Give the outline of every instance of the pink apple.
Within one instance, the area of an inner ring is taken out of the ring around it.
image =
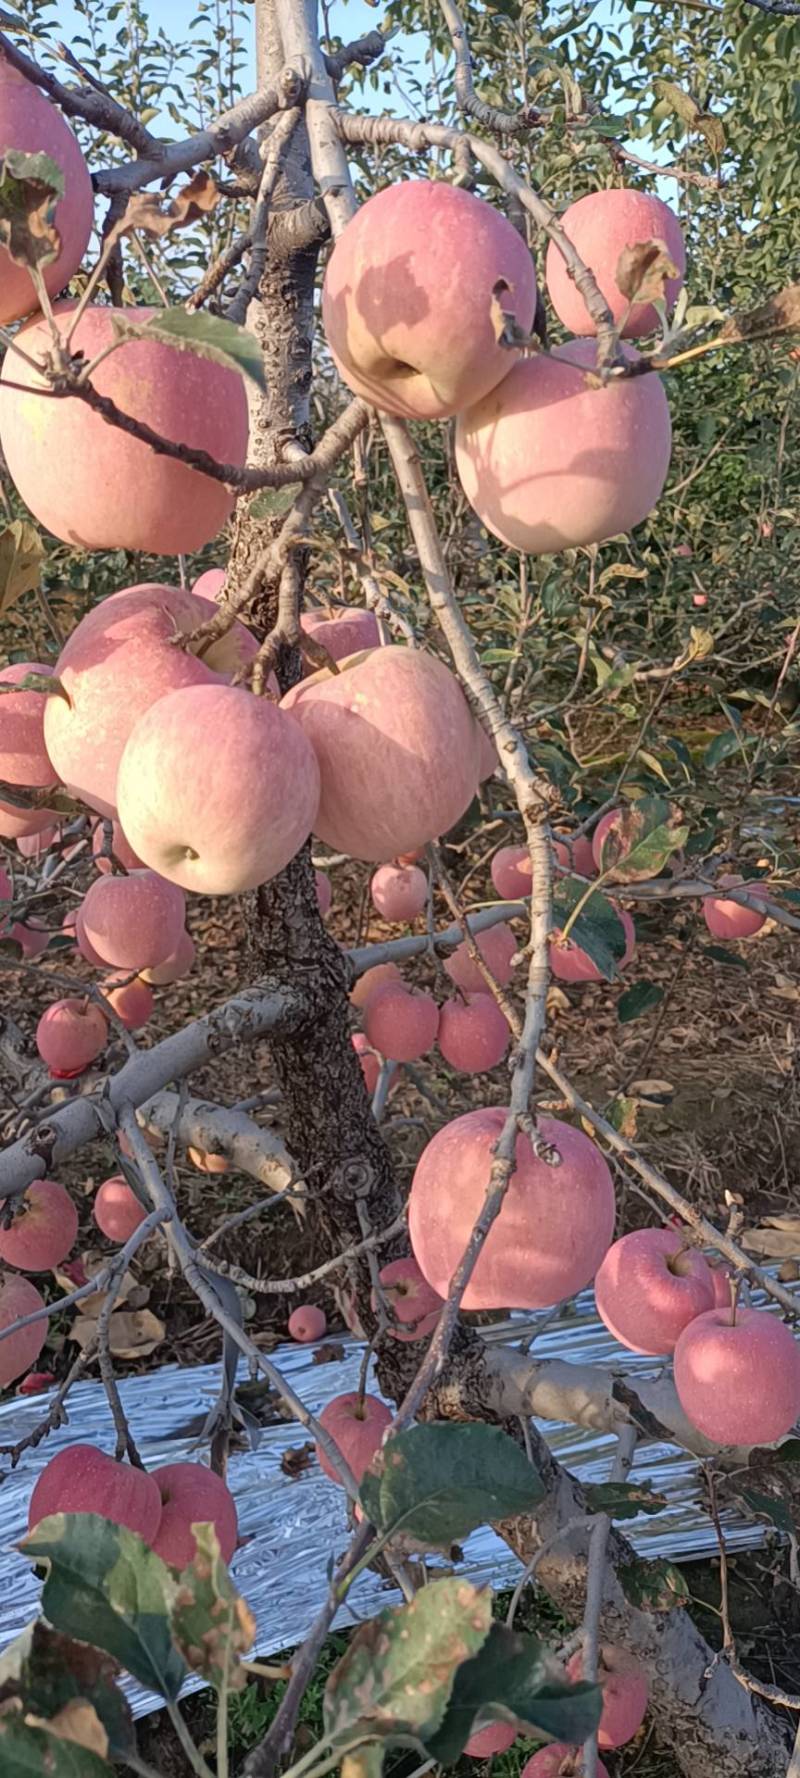
[[[298,1306],[291,1314],[288,1321],[288,1331],[291,1339],[299,1343],[310,1343],[323,1339],[327,1329],[327,1320],[324,1310],[312,1304]]]
[[[474,1731],[464,1746],[463,1754],[468,1757],[478,1759],[487,1759],[508,1750],[517,1738],[518,1730],[512,1725],[500,1722],[491,1722]]]
[[[196,949],[190,934],[184,929],[179,938],[176,950],[162,963],[140,972],[145,981],[157,986],[169,985],[184,977],[190,972],[195,960]]]
[[[99,1007],[87,1000],[75,998],[65,998],[51,1004],[39,1020],[36,1033],[36,1044],[40,1056],[50,1069],[68,1076],[83,1072],[100,1054],[108,1040],[108,1024]]]
[[[646,1713],[649,1692],[647,1676],[639,1662],[624,1649],[607,1644],[602,1646],[598,1666],[598,1678],[603,1694],[603,1706],[598,1732],[598,1746],[603,1749],[613,1749],[626,1744],[637,1733]],[[566,1670],[569,1679],[575,1683],[583,1678],[582,1654],[579,1650],[568,1662]]]
[[[320,916],[324,919],[329,911],[332,903],[332,888],[329,875],[319,870],[314,870],[316,900]]]
[[[667,1355],[674,1352],[676,1341],[690,1321],[714,1305],[713,1274],[700,1251],[686,1245],[681,1233],[667,1228],[647,1228],[628,1233],[610,1247],[595,1276],[595,1295],[598,1314],[615,1338],[631,1350],[650,1355]]]
[[[121,876],[99,876],[90,886],[80,909],[80,927],[91,946],[104,961],[120,969],[137,970],[163,963],[176,949],[184,928],[185,898],[181,889],[148,868]]]
[[[0,63],[0,137],[4,151],[11,147],[26,154],[45,154],[55,163],[63,178],[63,192],[56,202],[53,219],[59,248],[51,260],[42,262],[40,269],[48,295],[54,299],[78,270],[89,243],[93,219],[93,190],[88,166],[75,136],[58,107],[4,57]],[[28,266],[13,257],[5,245],[0,252],[0,324],[7,326],[41,306]]]
[[[465,1000],[454,999],[445,1003],[440,1012],[437,1040],[441,1055],[451,1066],[464,1073],[481,1073],[493,1068],[506,1056],[511,1036],[507,1020],[489,991],[468,995]]]
[[[0,1388],[4,1388],[24,1373],[37,1359],[46,1339],[48,1330],[47,1319],[43,1316],[40,1321],[0,1339]],[[0,1272],[0,1332],[4,1332],[19,1320],[44,1308],[44,1302],[40,1293],[28,1279],[17,1274]]]
[[[378,913],[390,922],[407,923],[413,922],[424,910],[428,894],[428,882],[425,872],[415,865],[405,866],[387,864],[381,866],[373,875],[370,885],[371,898]]]
[[[513,962],[518,950],[517,942],[510,927],[504,921],[474,936],[474,944],[497,983],[503,988],[510,982],[513,970]],[[462,992],[476,994],[487,992],[487,982],[469,952],[466,941],[462,942],[445,961],[444,968],[449,977]]]
[[[719,939],[733,940],[751,937],[761,930],[767,918],[767,912],[746,906],[732,899],[706,896],[702,903],[702,913],[707,927],[712,936]],[[760,882],[745,882],[739,875],[724,875],[719,878],[720,888],[741,887],[755,900],[766,903],[768,899],[768,889]]]
[[[518,900],[529,896],[531,892],[532,870],[530,854],[527,846],[523,845],[501,847],[491,861],[491,878],[498,895],[505,900]]]
[[[708,1438],[721,1445],[768,1445],[786,1435],[800,1414],[800,1351],[788,1326],[768,1311],[737,1307],[735,1318],[731,1309],[712,1308],[688,1323],[676,1344],[674,1358],[675,1385],[682,1406],[690,1422]]]
[[[78,1215],[70,1194],[61,1183],[47,1179],[39,1179],[32,1182],[22,1194],[7,1201],[13,1212],[11,1224],[0,1229],[0,1259],[21,1270],[37,1272],[54,1269],[67,1256],[78,1235]]]
[[[587,1286],[612,1242],[615,1215],[614,1187],[609,1168],[598,1147],[580,1129],[545,1115],[537,1120],[538,1139],[546,1152],[535,1153],[528,1135],[520,1132],[516,1140],[515,1168],[501,1209],[483,1247],[462,1301],[465,1309],[547,1308]],[[444,1298],[485,1199],[497,1143],[508,1115],[502,1106],[470,1111],[442,1127],[424,1149],[414,1173],[409,1201],[409,1231],[413,1252],[428,1283]]]
[[[379,1279],[383,1294],[390,1306],[395,1325],[390,1321],[387,1331],[392,1338],[403,1342],[416,1341],[428,1337],[437,1324],[444,1301],[426,1281],[416,1260],[410,1255],[391,1262],[380,1270]],[[373,1292],[372,1307],[377,1308],[376,1298]]]
[[[115,819],[112,823],[112,850],[114,859],[128,871],[144,869],[143,861],[139,859],[126,839],[119,822]],[[113,866],[109,857],[101,854],[105,841],[105,830],[103,820],[95,825],[92,835],[92,851],[97,869],[104,874],[110,874]]]
[[[593,877],[596,873],[596,867],[591,840],[585,835],[580,835],[574,838],[568,833],[554,836],[553,847],[557,865],[561,870],[587,878]]]
[[[194,1524],[213,1523],[223,1559],[228,1564],[236,1549],[238,1538],[238,1522],[235,1501],[227,1485],[216,1473],[200,1462],[178,1462],[153,1471],[151,1478],[159,1491],[161,1500],[161,1515],[156,1534],[150,1539],[153,1550],[169,1565],[181,1569],[188,1567],[195,1557],[196,1544],[192,1528]]]
[[[320,1424],[335,1442],[349,1466],[358,1483],[372,1459],[381,1446],[384,1433],[392,1420],[391,1410],[375,1396],[351,1392],[337,1396],[327,1403],[319,1416]],[[315,1450],[323,1472],[332,1480],[340,1484],[340,1479],[319,1444]]]
[[[133,1190],[121,1174],[110,1178],[102,1183],[95,1194],[92,1211],[95,1222],[102,1233],[110,1240],[121,1245],[127,1241],[145,1219],[146,1212]]]
[[[280,707],[243,689],[220,685],[198,685],[171,693],[150,706],[133,729],[122,754],[116,788],[120,819],[132,844],[149,865],[172,883],[205,894],[233,894],[254,888],[281,872],[307,839],[317,812],[320,790],[319,768],[311,742],[283,703]]]
[[[365,1031],[369,1044],[387,1059],[403,1062],[413,1061],[428,1053],[435,1043],[439,1024],[439,1010],[431,995],[390,982],[377,989],[368,999],[364,1015]]]
[[[301,629],[322,646],[333,660],[338,661],[363,650],[378,647],[382,641],[376,615],[367,609],[335,608],[330,610],[310,610],[301,614],[300,621]],[[314,666],[309,663],[308,672],[316,671]]]
[[[147,1542],[152,1543],[161,1518],[161,1498],[154,1478],[138,1467],[117,1461],[94,1445],[76,1442],[59,1451],[42,1470],[33,1489],[28,1509],[28,1527],[31,1532],[41,1520],[60,1513],[95,1513],[136,1533]]]
[[[681,228],[674,211],[655,194],[618,186],[589,192],[567,207],[560,224],[585,264],[590,267],[617,324],[622,323],[622,336],[628,338],[649,334],[658,327],[658,314],[652,302],[637,300],[631,304],[617,284],[619,261],[625,250],[639,243],[657,241],[665,245],[677,274],[665,281],[664,296],[668,312],[673,307],[682,286],[685,267],[685,249]],[[583,296],[555,242],[549,242],[546,258],[546,279],[549,298],[562,325],[573,334],[593,336],[597,330]]]
[[[363,1033],[354,1033],[351,1038],[351,1042],[359,1057],[364,1082],[367,1092],[371,1098],[375,1091],[380,1073],[381,1059],[376,1053]]]
[[[119,971],[102,982],[101,989],[105,998],[128,1031],[139,1030],[146,1025],[153,1011],[154,997],[151,987],[138,977],[130,978],[130,971]]]
[[[388,962],[373,967],[360,975],[349,995],[351,1004],[360,1010],[364,1008],[372,994],[387,982],[402,983],[402,976],[396,964]]]
[[[560,939],[560,931],[556,928],[556,937],[549,947],[549,959],[551,972],[557,979],[569,982],[598,982],[605,979],[598,967],[590,956],[569,937],[565,943],[556,942]],[[622,971],[632,960],[636,950],[635,927],[630,914],[625,910],[615,906],[615,911],[623,928],[625,937],[625,950],[622,958],[617,960],[617,968]]]
[[[521,1771],[520,1778],[581,1778],[583,1771],[583,1748],[559,1742],[541,1748],[526,1762]],[[597,1778],[609,1778],[608,1771],[602,1760],[597,1759]]]

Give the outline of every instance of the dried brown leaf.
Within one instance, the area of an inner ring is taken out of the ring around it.
[[[0,531],[0,617],[4,616],[24,593],[34,590],[39,586],[45,551],[40,535],[33,525],[24,520],[15,520]]]
[[[755,1228],[744,1230],[740,1237],[740,1243],[745,1251],[768,1258],[793,1258],[800,1253],[800,1234],[780,1230],[763,1228]]]
[[[148,1309],[133,1311],[122,1311],[112,1314],[109,1324],[109,1349],[112,1356],[125,1360],[133,1360],[151,1355],[162,1342],[165,1336],[165,1324]],[[70,1338],[83,1350],[92,1343],[97,1334],[98,1320],[84,1315],[77,1317],[70,1331]]]
[[[769,337],[785,333],[800,331],[800,284],[793,284],[777,293],[755,309],[730,316],[716,337],[721,341],[732,342]]]
[[[218,203],[220,194],[215,181],[209,173],[200,170],[175,196],[164,209],[158,193],[137,193],[130,198],[124,214],[117,226],[119,235],[138,229],[156,237],[163,237],[208,215]]]
[[[666,280],[679,276],[679,269],[675,264],[664,241],[657,238],[644,242],[637,242],[625,247],[619,258],[615,275],[618,288],[629,301],[651,302],[664,300]]]
[[[45,1720],[28,1714],[25,1719],[30,1726],[39,1727],[60,1739],[84,1748],[104,1759],[108,1757],[109,1745],[108,1735],[93,1705],[86,1699],[72,1698],[52,1718]]]

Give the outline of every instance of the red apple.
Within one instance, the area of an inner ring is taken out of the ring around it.
[[[130,980],[130,971],[118,971],[101,984],[103,994],[127,1030],[132,1031],[140,1029],[146,1025],[153,1011],[154,997],[151,987],[137,976]]]
[[[410,1255],[391,1262],[382,1268],[379,1274],[379,1281],[397,1326],[390,1323],[387,1330],[391,1338],[404,1342],[416,1341],[428,1337],[437,1324],[444,1301],[426,1281],[416,1260]],[[373,1310],[378,1306],[374,1292],[372,1302]]]
[[[621,254],[637,243],[657,241],[663,244],[676,268],[676,276],[665,281],[664,298],[668,311],[673,307],[683,283],[685,267],[685,251],[681,227],[673,210],[653,193],[622,187],[610,187],[590,192],[570,205],[561,218],[561,226],[585,264],[590,267],[617,324],[622,323],[622,337],[629,338],[651,333],[658,327],[658,316],[652,302],[638,300],[631,303],[618,287],[617,276]],[[555,242],[549,242],[546,258],[547,293],[561,323],[569,333],[593,336],[597,330],[583,296]]]
[[[336,1397],[327,1403],[319,1416],[320,1424],[335,1442],[349,1466],[358,1483],[372,1459],[381,1446],[386,1428],[391,1424],[392,1414],[389,1408],[375,1396],[350,1392]],[[328,1477],[341,1485],[340,1479],[321,1447],[317,1445],[316,1452],[321,1468]]]
[[[0,1388],[4,1388],[19,1377],[36,1361],[47,1336],[47,1320],[43,1317],[40,1321],[0,1339]],[[28,1279],[13,1273],[0,1274],[0,1333],[11,1327],[19,1320],[44,1308],[44,1302],[40,1293]]]
[[[45,1465],[34,1486],[28,1509],[28,1527],[31,1532],[41,1520],[60,1513],[95,1513],[138,1534],[146,1542],[151,1543],[157,1531],[161,1514],[161,1499],[154,1479],[143,1470],[127,1463],[118,1462],[94,1445],[78,1442],[62,1449]]]
[[[21,1195],[7,1201],[14,1214],[8,1227],[0,1228],[0,1259],[24,1271],[37,1272],[54,1269],[67,1256],[78,1235],[78,1215],[70,1194],[60,1183],[47,1179],[39,1179],[32,1182]]]
[[[598,1746],[603,1749],[613,1749],[626,1744],[637,1732],[645,1716],[648,1700],[648,1682],[646,1673],[637,1660],[624,1649],[610,1645],[602,1645],[598,1667],[598,1678],[603,1694],[603,1706],[598,1732]],[[579,1650],[567,1663],[566,1673],[571,1681],[578,1682],[583,1678],[582,1654]]]
[[[357,980],[349,996],[351,1005],[362,1010],[373,993],[387,982],[397,983],[402,981],[401,973],[396,964],[388,962],[373,967],[362,974]]]
[[[127,1241],[145,1219],[146,1211],[123,1175],[111,1177],[100,1185],[95,1194],[93,1205],[93,1217],[100,1231],[110,1240],[121,1245]]]
[[[310,1343],[323,1339],[327,1329],[327,1320],[324,1310],[312,1304],[298,1306],[291,1314],[288,1321],[288,1331],[291,1339],[299,1343]]]
[[[36,1033],[36,1044],[40,1056],[50,1069],[68,1077],[81,1073],[100,1055],[108,1039],[108,1024],[100,1008],[87,1000],[75,998],[65,998],[51,1004],[39,1020]]]
[[[595,1276],[595,1297],[599,1315],[614,1337],[633,1351],[656,1356],[672,1354],[678,1337],[693,1318],[714,1306],[713,1274],[700,1251],[687,1246],[681,1233],[669,1228],[645,1228],[625,1235],[610,1247]]]
[[[528,847],[523,845],[501,847],[491,861],[491,880],[498,894],[503,900],[518,900],[530,896],[532,877],[531,859]]]
[[[520,1778],[581,1778],[583,1771],[583,1748],[559,1742],[541,1748],[526,1762],[521,1771]],[[609,1778],[608,1771],[602,1760],[597,1759],[597,1778]]]
[[[506,1055],[510,1039],[510,1030],[504,1015],[489,992],[467,995],[466,1001],[455,999],[445,1003],[440,1012],[437,1041],[441,1054],[450,1065],[464,1073],[480,1073],[494,1068]]]
[[[390,922],[407,923],[413,922],[422,912],[426,904],[428,892],[428,882],[425,872],[413,865],[406,867],[387,863],[381,866],[373,875],[370,886],[371,897],[377,912]]]
[[[213,1523],[223,1560],[229,1564],[236,1548],[238,1539],[238,1522],[235,1501],[227,1485],[216,1473],[200,1462],[178,1462],[155,1470],[150,1478],[160,1493],[161,1515],[156,1534],[150,1539],[153,1550],[170,1566],[180,1569],[188,1567],[195,1557],[196,1545],[192,1526],[201,1523]]]
[[[615,1215],[614,1188],[608,1165],[597,1146],[579,1129],[548,1116],[537,1119],[538,1140],[561,1159],[557,1166],[535,1153],[528,1135],[521,1132],[516,1141],[516,1164],[501,1210],[488,1235],[463,1298],[464,1309],[548,1308],[588,1285],[612,1241]],[[487,1194],[496,1144],[508,1115],[501,1106],[470,1111],[444,1126],[425,1147],[414,1174],[409,1201],[409,1231],[413,1252],[428,1283],[444,1298]]]
[[[184,928],[185,898],[181,889],[148,868],[121,876],[99,876],[90,886],[80,909],[80,927],[91,946],[104,961],[120,969],[136,970],[158,965],[175,952]]]
[[[159,986],[168,985],[184,977],[190,972],[195,960],[196,949],[190,934],[184,929],[180,936],[175,951],[162,963],[142,971],[141,975],[146,982]]]
[[[517,942],[511,929],[506,923],[500,923],[474,936],[474,943],[485,963],[499,985],[504,988],[510,981],[513,969],[513,960],[518,950]],[[487,982],[470,954],[465,940],[461,942],[444,964],[445,971],[460,990],[465,993],[479,994],[487,992]]]
[[[734,1316],[731,1308],[713,1308],[691,1320],[676,1343],[674,1358],[675,1383],[680,1403],[690,1422],[718,1445],[767,1445],[784,1437],[800,1414],[800,1351],[788,1326],[769,1312],[739,1306]]]
[[[364,1013],[365,1033],[369,1044],[387,1059],[403,1062],[415,1061],[428,1053],[435,1043],[439,1024],[439,1010],[431,995],[390,982],[378,988],[368,1001]]]
[[[500,1722],[491,1722],[474,1731],[464,1746],[463,1754],[468,1757],[478,1759],[487,1759],[508,1750],[516,1739],[519,1731],[512,1725]]]

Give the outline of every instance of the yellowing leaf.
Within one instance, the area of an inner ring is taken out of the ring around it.
[[[39,586],[41,575],[41,566],[45,556],[45,549],[38,531],[28,521],[16,520],[0,531],[0,617],[4,616],[24,593],[34,590]]]

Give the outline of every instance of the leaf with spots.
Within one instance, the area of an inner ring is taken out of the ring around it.
[[[462,1664],[456,1675],[451,1696],[441,1727],[425,1740],[426,1747],[439,1763],[449,1765],[457,1760],[479,1719],[523,1723],[533,1730],[571,1744],[582,1744],[597,1727],[603,1703],[599,1686],[587,1683],[571,1684],[564,1679],[563,1670],[535,1636],[514,1631],[503,1623],[493,1622],[488,1639],[477,1656]]]
[[[653,795],[639,798],[628,807],[620,810],[613,824],[606,833],[602,842],[600,868],[603,876],[610,875],[616,882],[630,882],[649,879],[663,871],[671,855],[685,843],[689,833],[689,827],[682,823],[680,812],[663,797]]]
[[[30,154],[7,147],[0,161],[0,241],[14,263],[32,268],[43,268],[57,258],[61,248],[61,240],[55,224],[56,207],[64,192],[64,178],[60,167],[45,153]]]
[[[482,1424],[433,1423],[414,1427],[389,1439],[374,1459],[361,1483],[360,1502],[371,1521],[381,1533],[401,1531],[423,1542],[445,1548],[469,1535],[478,1526],[534,1510],[544,1496],[540,1477],[518,1445],[500,1428]]]
[[[85,1746],[52,1732],[36,1724],[27,1722],[17,1713],[0,1717],[0,1770],[5,1778],[57,1778],[110,1778],[112,1769],[106,1760]]]
[[[115,1662],[100,1650],[57,1631],[38,1618],[0,1656],[0,1714],[4,1714],[10,1704],[21,1705],[26,1715],[50,1725],[51,1731],[73,1741],[85,1736],[85,1743],[96,1752],[106,1751],[111,1758],[123,1761],[136,1749],[130,1705],[116,1682],[118,1669]]]
[[[219,1544],[213,1524],[194,1525],[196,1548],[192,1563],[180,1573],[171,1612],[171,1628],[174,1642],[190,1668],[218,1690],[226,1686],[233,1690],[241,1690],[247,1679],[240,1660],[252,1645],[256,1631],[255,1621],[247,1605],[235,1590],[220,1552]]]
[[[491,1592],[477,1588],[464,1579],[449,1577],[433,1582],[419,1591],[411,1603],[395,1610],[385,1610],[357,1631],[346,1653],[330,1677],[325,1692],[323,1708],[326,1736],[334,1743],[356,1739],[359,1734],[389,1739],[410,1735],[424,1742],[440,1727],[459,1667],[476,1655],[486,1641],[491,1623]]]
[[[43,1519],[20,1545],[24,1556],[47,1569],[42,1595],[42,1610],[53,1627],[107,1651],[141,1683],[171,1701],[177,1697],[186,1674],[185,1664],[172,1643],[169,1616],[175,1581],[165,1563],[134,1533],[95,1514],[56,1514]]]

